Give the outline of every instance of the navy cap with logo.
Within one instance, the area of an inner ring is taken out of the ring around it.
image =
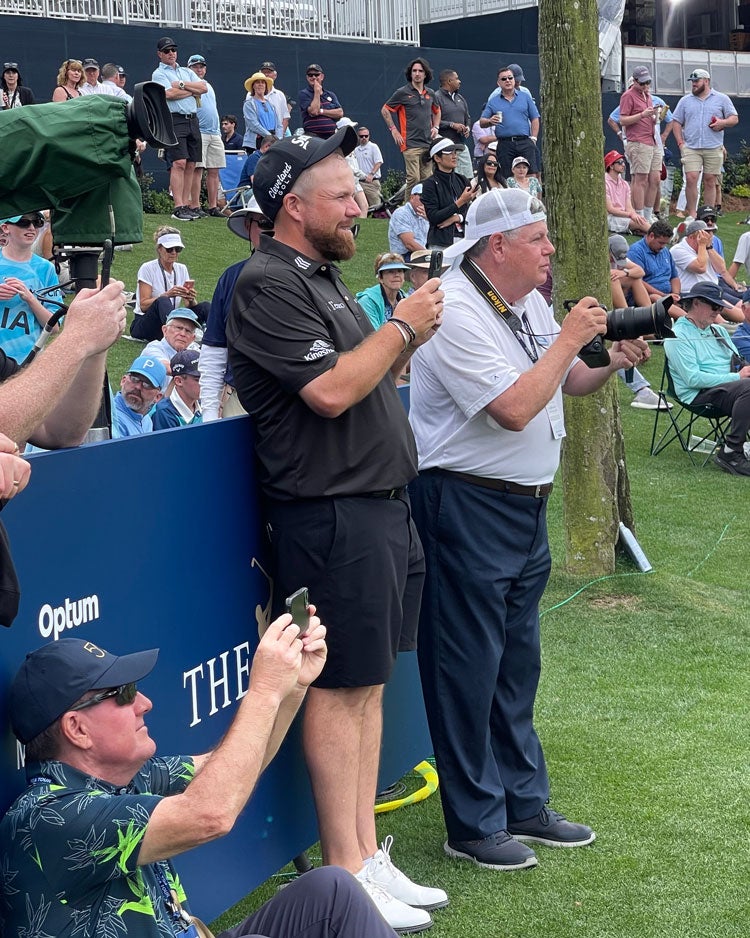
[[[261,71],[265,70],[276,71],[276,67],[274,63],[270,61],[263,61],[257,70]]]
[[[186,349],[176,353],[170,360],[170,366],[173,377],[186,376],[200,377],[199,360],[200,355],[199,350],[194,350]]]
[[[284,196],[289,193],[302,173],[340,148],[345,155],[351,153],[357,145],[357,134],[353,127],[346,126],[327,139],[323,139],[303,134],[281,140],[265,153],[257,165],[253,179],[253,193],[262,211],[270,220],[274,220],[282,205]]]
[[[87,58],[83,60],[83,66],[84,70],[88,69],[93,68],[99,69],[99,65],[97,61],[93,58]]]
[[[23,743],[27,743],[52,724],[84,694],[95,689],[107,689],[138,681],[147,676],[155,666],[158,655],[158,648],[121,656],[117,656],[88,641],[74,638],[63,638],[29,653],[14,678],[9,691],[9,707],[11,726],[16,737]]]
[[[177,44],[172,38],[168,37],[163,37],[158,40],[157,47],[157,51],[162,52],[166,50],[166,49],[177,48]]]
[[[719,285],[710,281],[700,281],[692,286],[689,291],[681,293],[680,298],[682,300],[700,298],[712,304],[721,306],[725,308],[731,308],[734,304],[726,300],[723,295],[723,291]]]

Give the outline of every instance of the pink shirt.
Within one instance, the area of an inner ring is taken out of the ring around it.
[[[630,116],[641,113],[645,109],[653,106],[653,102],[649,91],[644,95],[634,85],[622,94],[620,101],[620,116]],[[652,117],[645,117],[624,127],[625,132],[628,142],[637,142],[653,146],[655,145],[655,138],[654,134],[655,124]]]
[[[630,195],[630,186],[622,176],[616,177],[609,173],[605,173],[605,195],[609,203],[615,207],[624,211],[629,210],[627,205]]]

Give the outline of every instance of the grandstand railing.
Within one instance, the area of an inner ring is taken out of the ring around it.
[[[0,0],[0,15],[6,14],[123,24],[173,27],[196,30],[291,38],[349,40],[406,45],[420,45],[417,0]]]
[[[537,0],[419,0],[419,19],[421,23],[433,23],[489,14],[498,13],[538,6]]]

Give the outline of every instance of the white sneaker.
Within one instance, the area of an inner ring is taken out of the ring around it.
[[[388,892],[393,897],[410,906],[427,910],[445,907],[448,903],[448,896],[443,889],[422,886],[415,883],[396,867],[389,856],[394,837],[388,835],[377,852],[365,862],[364,868],[370,879]]]
[[[368,876],[368,867],[367,865],[355,876],[370,897],[385,920],[395,931],[409,933],[422,931],[431,927],[433,923],[430,913],[421,909],[416,909],[396,899],[382,887]]]
[[[649,387],[645,387],[636,393],[634,399],[631,403],[631,407],[640,409],[659,410],[671,409],[673,405],[665,401]]]

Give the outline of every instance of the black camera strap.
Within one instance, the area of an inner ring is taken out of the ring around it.
[[[464,258],[460,265],[460,269],[472,284],[493,309],[503,320],[511,331],[530,360],[534,363],[538,362],[539,352],[525,312],[521,318],[514,312],[482,271],[468,258]],[[527,335],[530,340],[530,347],[522,336]]]

